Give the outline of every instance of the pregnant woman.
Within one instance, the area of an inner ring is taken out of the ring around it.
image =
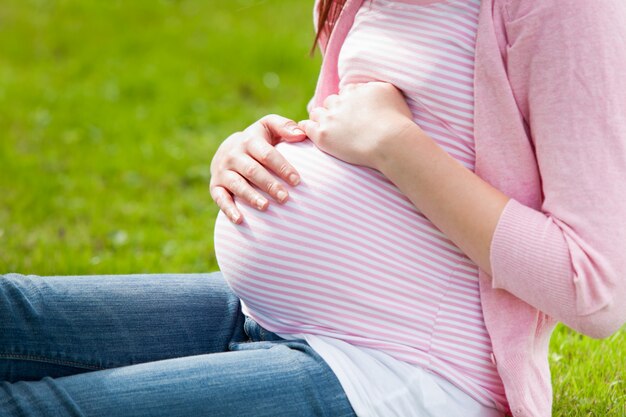
[[[278,115],[267,116],[223,141],[211,164],[211,194],[221,209],[215,225],[215,250],[221,272],[196,275],[77,277],[2,276],[0,291],[0,416],[400,416],[404,417],[493,416],[551,416],[552,395],[547,355],[550,335],[558,320],[586,335],[599,338],[611,335],[626,321],[626,226],[626,95],[626,2],[605,0],[590,5],[582,0],[317,0],[313,14],[324,61],[307,120],[297,122]]]

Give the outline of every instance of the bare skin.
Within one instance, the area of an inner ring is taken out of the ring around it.
[[[288,190],[276,179],[278,178],[295,187],[300,181],[300,176],[294,167],[275,149],[275,145],[282,140],[289,142],[298,142],[304,140],[306,136],[293,120],[274,114],[270,114],[260,119],[241,132],[236,132],[224,140],[213,157],[210,168],[211,175],[210,186],[211,197],[234,224],[242,223],[243,216],[234,203],[233,196],[258,210],[266,210],[270,202],[250,184],[253,184],[271,196],[279,203],[285,203],[289,195]]]

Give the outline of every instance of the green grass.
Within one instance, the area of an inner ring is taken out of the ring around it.
[[[306,103],[313,93],[320,59],[309,59],[307,54],[313,32],[311,10],[307,2],[279,1],[52,1],[5,0],[0,3],[0,199],[0,270],[65,274],[107,273],[150,271],[203,271],[217,269],[212,247],[212,228],[217,209],[208,192],[209,164],[217,145],[230,134],[242,129],[267,113],[277,113],[294,118],[306,118]]]
[[[311,1],[293,0],[166,1],[162,0],[2,0],[0,10],[0,273],[11,271],[44,275],[158,272],[199,272],[216,270],[212,234],[217,208],[208,194],[209,164],[218,144],[230,134],[245,127],[267,113],[278,113],[294,119],[306,118],[306,103],[313,93],[321,59],[307,57],[313,34]],[[553,338],[551,359],[555,389],[555,416],[626,416],[626,331],[602,341],[591,340],[559,327]]]

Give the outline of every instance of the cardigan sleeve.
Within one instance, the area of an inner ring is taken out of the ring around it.
[[[585,335],[601,338],[616,332],[626,321],[626,2],[622,0],[598,0],[592,4],[584,0],[509,0],[507,4],[506,36],[507,42],[505,57],[508,76],[518,105],[528,127],[540,172],[543,196],[541,210],[532,209],[511,198],[500,216],[490,247],[493,287],[503,289]]]

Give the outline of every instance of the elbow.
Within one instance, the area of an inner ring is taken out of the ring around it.
[[[622,325],[615,322],[597,323],[599,322],[584,322],[579,325],[577,331],[582,334],[589,337],[596,339],[603,339],[608,338],[619,331]]]
[[[604,264],[605,267],[595,271],[590,267],[579,269],[579,273],[574,277],[575,289],[575,311],[572,328],[582,334],[595,339],[602,339],[607,338],[620,331],[626,322],[626,305],[623,301],[626,297],[626,280],[614,271],[622,271],[626,266],[620,257],[618,263],[596,258],[595,264]]]
[[[608,305],[594,313],[583,316],[578,316],[575,323],[572,328],[582,334],[595,339],[604,339],[609,337],[618,332],[626,322],[626,311],[622,308],[617,307],[614,298]]]

